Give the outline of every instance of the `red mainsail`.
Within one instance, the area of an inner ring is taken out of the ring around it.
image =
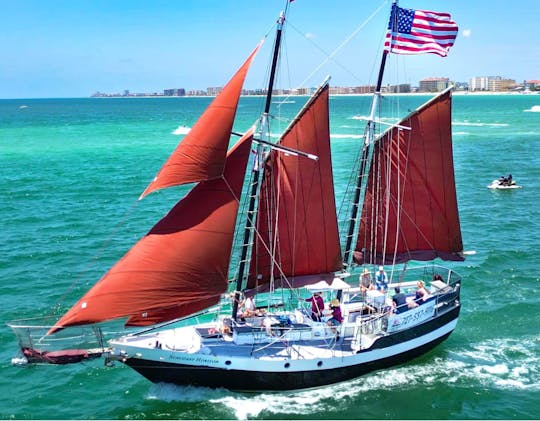
[[[213,179],[221,176],[223,172],[227,150],[240,95],[247,72],[255,55],[262,44],[262,40],[241,67],[201,116],[189,132],[164,164],[154,179],[141,194],[140,199],[156,190],[183,184]]]
[[[142,326],[170,320],[197,312],[219,302],[221,294],[227,291],[227,276],[240,197],[253,136],[252,129],[227,154],[225,171],[221,178],[199,183],[179,202],[120,260],[60,319],[57,325],[62,327],[99,322],[122,317],[128,317],[127,325]]]
[[[407,130],[394,127],[385,132],[375,144],[368,179],[354,258],[357,263],[390,264],[416,260],[425,261],[437,258],[460,261],[464,260],[455,186],[452,145],[451,122],[451,91],[448,90],[422,106],[401,121],[398,125],[412,128]]]
[[[281,137],[279,145],[318,156],[318,161],[273,150],[266,163],[265,173],[261,188],[261,193],[257,218],[257,230],[247,287],[251,288],[264,286],[270,282],[272,276],[277,279],[330,273],[341,269],[342,261],[337,222],[331,161],[328,106],[329,98],[329,89],[326,83],[310,100]]]

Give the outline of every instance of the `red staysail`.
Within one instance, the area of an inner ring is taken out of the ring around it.
[[[220,295],[227,291],[227,276],[240,195],[243,183],[247,161],[250,155],[253,130],[250,130],[228,153],[223,177],[199,183],[162,219],[92,288],[58,321],[57,326],[66,326],[93,323],[128,316],[127,325],[143,326],[170,320],[197,312],[219,302]]]
[[[398,124],[412,129],[405,130],[394,127],[385,132],[375,144],[363,206],[358,238],[354,256],[357,263],[391,264],[415,260],[425,261],[440,258],[444,260],[463,260],[463,250],[456,195],[453,162],[451,124],[451,92],[448,90],[422,106]]]
[[[247,72],[256,53],[262,44],[262,40],[241,67],[210,105],[164,164],[154,179],[147,187],[140,197],[141,198],[156,190],[173,186],[217,178],[222,175],[231,133],[241,91]]]
[[[272,271],[275,278],[299,276],[328,273],[341,269],[342,262],[337,223],[331,162],[328,107],[329,98],[328,85],[325,85],[315,94],[283,135],[279,143],[283,146],[318,156],[318,161],[273,150],[268,159],[261,191],[257,221],[257,231],[247,288],[252,288],[266,284],[270,281]],[[272,264],[271,254],[275,256],[275,264]]]

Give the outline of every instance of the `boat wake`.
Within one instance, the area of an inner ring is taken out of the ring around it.
[[[540,391],[540,362],[537,357],[540,350],[540,343],[536,337],[524,337],[517,339],[492,339],[472,345],[470,349],[460,350],[458,354],[451,356],[457,360],[461,360],[459,364],[460,368],[458,372],[461,376],[470,378],[468,380],[489,388],[518,389]]]
[[[186,403],[206,402],[210,400],[224,398],[229,396],[233,393],[225,389],[214,389],[202,387],[190,386],[178,386],[168,383],[156,383],[151,386],[147,395],[146,398],[150,400],[159,400],[165,402],[188,402]]]
[[[378,393],[441,384],[449,384],[469,386],[474,383],[484,387],[506,389],[513,388],[536,391],[540,391],[540,362],[536,357],[540,351],[540,344],[535,337],[515,339],[495,339],[473,344],[466,350],[460,347],[458,351],[448,351],[443,355],[410,365],[388,370],[383,377],[376,373],[347,382],[314,389],[294,392],[246,394],[220,389],[212,389],[189,386],[185,387],[163,384],[153,385],[147,398],[166,401],[211,403],[232,411],[237,419],[262,416],[307,415],[318,413],[327,413],[331,419],[333,414],[340,411],[341,406],[335,403],[352,400],[372,400]]]

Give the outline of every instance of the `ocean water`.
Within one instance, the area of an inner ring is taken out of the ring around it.
[[[158,192],[137,203],[137,198],[180,139],[185,127],[190,127],[209,102],[209,98],[48,99],[0,100],[0,305],[3,323],[0,327],[0,419],[456,419],[537,419],[540,413],[540,303],[538,265],[540,231],[540,95],[455,95],[453,113],[454,151],[459,205],[465,249],[476,252],[454,267],[463,277],[462,312],[457,328],[447,341],[415,361],[343,383],[314,390],[282,393],[239,394],[227,391],[153,384],[123,365],[105,367],[102,360],[66,366],[14,366],[11,359],[17,355],[17,340],[5,323],[14,319],[47,315],[67,308],[187,191],[184,187]],[[348,178],[347,169],[361,141],[362,123],[357,117],[369,114],[369,97],[331,97],[332,158],[336,164],[335,179],[337,195],[341,195]],[[234,130],[241,131],[250,126],[260,111],[262,102],[256,98],[242,98]],[[510,172],[523,189],[508,191],[493,191],[485,188],[492,180]],[[275,111],[274,128],[278,131],[286,125],[285,115],[302,105],[303,98],[294,98]],[[413,109],[427,97],[405,96],[399,98],[403,109]],[[394,112],[388,105],[387,117]]]

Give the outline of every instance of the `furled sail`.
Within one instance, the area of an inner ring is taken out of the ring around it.
[[[120,260],[58,321],[57,326],[66,326],[93,323],[128,316],[127,325],[142,326],[170,320],[197,312],[219,302],[220,295],[227,291],[227,276],[240,195],[250,152],[253,133],[252,129],[228,152],[224,174],[220,178],[199,183],[180,201]]]
[[[154,179],[147,187],[140,197],[141,198],[156,190],[168,187],[217,178],[222,175],[234,120],[239,99],[247,72],[255,55],[262,44],[262,40],[240,68],[201,116],[189,132],[164,164]]]
[[[357,263],[389,264],[417,260],[425,261],[440,258],[444,260],[463,260],[463,250],[456,195],[453,161],[451,125],[451,91],[447,90],[412,113],[397,124],[412,129],[406,130],[395,126],[383,133],[375,144],[368,178],[354,258]]]
[[[290,278],[329,273],[342,269],[342,263],[335,204],[331,159],[328,106],[329,98],[329,89],[326,83],[309,101],[282,136],[279,145],[315,155],[320,159],[314,160],[273,150],[268,157],[262,184],[257,219],[257,230],[247,287],[251,289],[268,284],[272,278]]]

